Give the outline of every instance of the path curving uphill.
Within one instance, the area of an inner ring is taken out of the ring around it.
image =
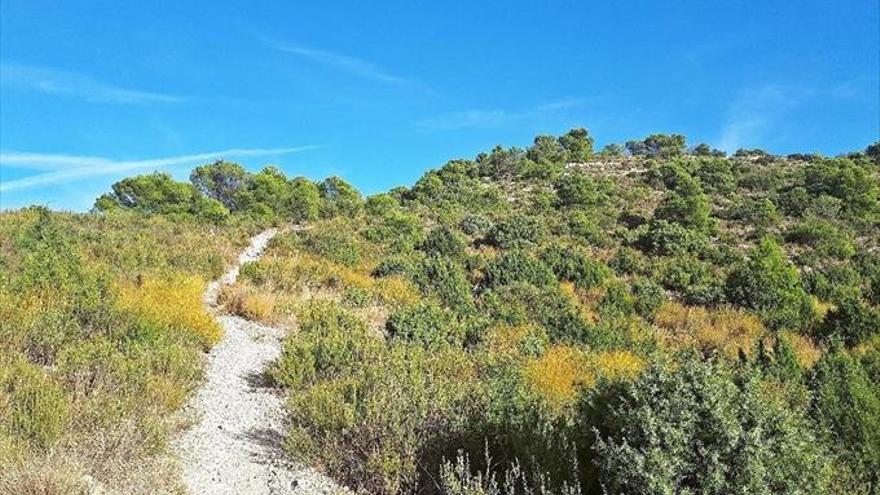
[[[336,493],[343,491],[329,479],[309,468],[290,462],[281,448],[285,416],[282,397],[278,391],[266,385],[262,378],[265,370],[280,354],[282,331],[252,322],[236,316],[218,315],[217,306],[219,290],[224,286],[235,282],[242,264],[258,259],[268,243],[278,231],[270,229],[253,237],[249,246],[239,257],[238,262],[218,280],[211,282],[205,294],[204,303],[216,316],[224,331],[223,339],[209,352],[204,383],[186,406],[186,411],[196,422],[173,442],[172,448],[181,460],[184,482],[191,495],[214,495],[237,494],[260,495]]]

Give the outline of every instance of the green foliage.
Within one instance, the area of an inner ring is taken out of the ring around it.
[[[688,304],[713,305],[722,302],[724,297],[724,289],[722,276],[708,264],[695,258],[687,256],[678,256],[670,259],[661,267],[660,281],[665,288],[676,292],[682,301]]]
[[[666,295],[661,287],[650,279],[642,278],[635,281],[632,285],[632,294],[634,299],[633,306],[635,312],[646,319],[651,320],[659,308],[666,300]]]
[[[270,373],[275,382],[285,387],[296,388],[312,386],[321,380],[329,378],[366,359],[378,347],[374,337],[368,335],[366,325],[348,310],[332,302],[316,302],[311,303],[300,311],[298,315],[301,335],[285,340],[281,359],[272,366]]]
[[[878,345],[880,286],[878,175],[874,148],[832,159],[805,155],[773,156],[759,150],[742,150],[730,158],[704,144],[686,154],[684,136],[659,134],[593,155],[593,138],[582,128],[561,136],[538,136],[528,150],[498,147],[471,160],[453,160],[424,174],[411,189],[401,187],[366,198],[336,176],[317,184],[270,167],[254,174],[225,161],[197,167],[187,185],[162,174],[125,179],[95,203],[102,215],[65,216],[38,209],[0,214],[0,465],[8,445],[27,458],[84,442],[86,425],[97,424],[91,437],[114,441],[122,430],[156,454],[169,432],[165,421],[199,380],[200,355],[217,337],[219,329],[201,307],[203,280],[214,278],[240,248],[245,235],[267,224],[310,223],[276,237],[264,259],[241,268],[241,284],[223,293],[227,310],[284,324],[295,319],[300,330],[289,333],[270,374],[289,396],[286,447],[294,458],[317,465],[355,490],[373,493],[498,493],[486,476],[503,472],[519,481],[511,493],[807,493],[876,492]],[[687,352],[722,356],[726,364],[696,359]],[[769,324],[771,333],[751,314],[723,306],[729,303],[748,309]],[[487,451],[493,462],[471,461]]]
[[[710,216],[710,208],[708,198],[703,192],[698,182],[689,177],[685,177],[677,182],[673,191],[669,193],[655,211],[654,218],[658,220],[671,222],[696,231],[706,231],[711,227]]]
[[[485,271],[483,284],[489,288],[521,282],[527,283],[538,287],[552,284],[557,280],[551,270],[540,260],[521,250],[506,252],[490,262]]]
[[[695,174],[703,188],[707,191],[720,193],[724,194],[732,192],[736,186],[736,182],[730,161],[724,159],[717,158],[713,159],[701,159]]]
[[[572,282],[579,288],[588,289],[599,285],[610,276],[611,272],[607,265],[589,258],[584,252],[573,248],[554,245],[541,252],[541,260],[551,269],[558,279]]]
[[[42,449],[49,449],[63,432],[69,417],[69,406],[62,387],[43,370],[22,360],[17,360],[9,364],[0,363],[0,413],[0,432],[5,433],[29,443],[35,447]]]
[[[465,234],[477,237],[482,237],[488,234],[494,225],[492,221],[484,215],[476,214],[468,214],[460,221],[460,227]]]
[[[796,268],[790,264],[781,248],[773,240],[765,239],[752,250],[747,261],[734,268],[727,280],[726,293],[728,300],[745,308],[757,311],[769,326],[776,328],[785,328],[802,329],[809,325],[814,317],[809,299],[804,289]]]
[[[880,485],[880,412],[880,393],[877,386],[877,377],[869,374],[868,367],[856,358],[841,350],[825,356],[817,366],[815,377],[815,401],[813,413],[828,438],[826,443],[845,461],[838,465],[836,474],[841,480],[840,485],[847,488],[852,493],[875,493]]]
[[[291,214],[291,219],[295,222],[301,222],[317,219],[320,212],[321,204],[321,196],[319,188],[311,181],[302,177],[291,180],[290,191],[290,201],[289,210]]]
[[[743,491],[750,493],[827,493],[829,471],[803,413],[786,407],[785,403],[764,388],[757,374],[747,371],[735,373],[721,364],[686,357],[676,367],[654,366],[631,385],[620,390],[610,389],[608,396],[595,395],[584,414],[589,424],[597,424],[595,451],[600,483],[604,492],[643,494],[668,493],[727,493]]]
[[[480,309],[496,321],[509,325],[537,324],[546,329],[551,342],[562,342],[591,344],[599,344],[597,337],[586,324],[569,298],[556,287],[548,286],[540,287],[520,282],[493,288],[484,294],[480,302]]]
[[[840,339],[846,346],[854,346],[880,335],[880,311],[856,297],[850,296],[844,298],[826,315],[824,321],[818,328],[818,332],[821,337],[828,339]]]
[[[509,179],[520,175],[522,165],[525,158],[525,153],[521,150],[517,148],[505,149],[500,146],[496,146],[489,154],[483,153],[477,156],[476,160],[478,168],[479,175],[485,177],[491,177],[497,179]]]
[[[593,150],[593,138],[589,134],[587,130],[583,128],[576,128],[570,130],[565,134],[558,138],[559,143],[563,149],[567,151],[567,160],[571,162],[580,163],[586,162],[592,158]]]
[[[569,159],[569,155],[568,151],[556,137],[548,135],[543,135],[535,137],[532,147],[528,148],[527,157],[537,164],[561,164],[566,163]]]
[[[342,229],[310,229],[299,233],[298,237],[304,248],[311,252],[347,266],[352,266],[358,263],[361,257],[361,252],[360,245],[352,235]]]
[[[647,253],[657,255],[674,255],[697,254],[705,252],[708,247],[708,240],[705,234],[696,230],[690,229],[678,223],[654,219],[648,226],[638,240],[638,246]]]
[[[389,318],[385,328],[391,338],[401,339],[428,347],[438,346],[443,344],[462,345],[464,337],[463,328],[456,320],[452,312],[437,305],[425,302],[405,307],[392,314]]]
[[[564,176],[557,181],[556,188],[559,205],[565,207],[583,207],[594,206],[602,202],[605,198],[605,194],[597,184],[587,175],[583,173],[573,173]]]
[[[322,215],[327,216],[341,215],[352,216],[358,212],[363,205],[364,200],[360,193],[352,186],[341,178],[333,176],[326,179],[319,184],[320,196],[324,201]]]
[[[669,158],[679,156],[683,154],[686,148],[686,140],[683,135],[675,134],[652,134],[642,141],[630,141],[626,143],[626,148],[632,155],[652,157]]]
[[[862,218],[870,218],[876,215],[879,206],[878,197],[880,189],[877,178],[871,175],[866,168],[855,163],[851,160],[843,158],[821,160],[813,163],[807,167],[804,173],[806,191],[815,196],[827,195],[841,200],[844,210],[851,215]]]
[[[220,202],[226,208],[231,211],[238,209],[237,198],[240,192],[246,188],[250,179],[248,172],[240,164],[219,160],[211,164],[198,167],[193,170],[190,175],[190,180],[193,185],[202,195]]]
[[[149,175],[143,175],[124,179],[112,185],[112,193],[101,196],[95,203],[95,208],[99,211],[109,212],[120,209],[129,209],[144,213],[163,214],[192,215],[214,221],[221,221],[230,213],[221,203],[214,199],[201,196],[195,187],[189,184],[175,181],[169,174],[157,172]]]
[[[489,234],[489,242],[502,249],[511,249],[528,247],[539,243],[546,235],[546,227],[540,218],[525,216],[512,216],[498,222]]]
[[[458,260],[464,259],[467,244],[466,240],[458,233],[446,226],[440,226],[431,231],[419,247],[423,251],[429,255],[443,256]]]
[[[856,249],[851,237],[839,229],[831,221],[813,218],[807,218],[796,224],[786,232],[786,241],[793,242],[809,246],[819,255],[844,259],[852,257],[855,253]]]
[[[447,257],[429,256],[423,260],[413,271],[412,279],[426,295],[437,297],[444,305],[461,310],[466,310],[472,305],[471,288],[466,272],[457,262]]]

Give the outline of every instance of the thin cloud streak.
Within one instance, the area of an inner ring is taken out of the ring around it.
[[[424,131],[444,131],[471,128],[496,128],[515,123],[526,119],[581,106],[587,103],[587,100],[579,98],[564,98],[559,100],[541,104],[531,109],[521,111],[491,110],[484,110],[476,109],[453,112],[419,120],[415,122],[415,128]]]
[[[329,67],[363,78],[400,86],[424,86],[419,82],[409,78],[390,73],[376,64],[362,59],[313,47],[297,44],[283,43],[263,37],[263,41],[276,50],[303,58],[325,66]]]
[[[188,98],[177,95],[126,88],[117,86],[97,80],[87,75],[75,72],[52,69],[46,67],[12,64],[1,64],[0,69],[0,86],[7,88],[16,88],[40,92],[45,94],[76,97],[95,102],[123,104],[169,104],[185,102]]]
[[[807,99],[815,94],[815,90],[768,84],[763,86],[742,89],[727,110],[716,145],[721,150],[732,152],[742,147],[755,144],[769,137],[778,137],[782,132],[782,124],[789,113]]]
[[[6,182],[0,182],[0,192],[67,183],[87,178],[146,169],[154,169],[227,157],[243,157],[287,154],[317,148],[311,146],[265,149],[234,149],[164,158],[132,161],[117,161],[99,157],[86,157],[80,156],[16,152],[0,153],[0,166],[40,170],[54,170],[49,172]]]

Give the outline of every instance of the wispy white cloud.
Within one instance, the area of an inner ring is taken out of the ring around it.
[[[467,110],[463,111],[452,112],[419,120],[414,124],[418,129],[428,131],[453,130],[468,128],[483,128],[500,127],[511,123],[521,118],[522,114],[518,113],[513,113],[502,110]]]
[[[187,98],[177,95],[126,88],[103,82],[81,73],[54,69],[45,67],[3,63],[0,67],[0,86],[7,88],[15,88],[35,91],[47,94],[76,97],[95,102],[126,104],[179,103],[187,100]]]
[[[392,73],[375,63],[348,55],[309,46],[277,41],[262,36],[263,41],[273,49],[305,59],[361,78],[398,86],[404,86],[423,90],[429,93],[433,93],[425,84],[412,78]]]
[[[415,121],[415,128],[424,131],[436,131],[455,130],[469,128],[498,128],[525,120],[553,114],[553,113],[587,104],[587,99],[570,97],[540,104],[532,108],[518,111],[474,109],[447,113]]]
[[[815,91],[803,88],[770,84],[742,89],[732,101],[726,112],[716,145],[720,149],[731,152],[746,146],[753,146],[758,142],[779,137],[782,131],[781,126],[786,116],[805,100],[813,95]]]
[[[250,157],[287,154],[312,149],[316,146],[302,146],[296,147],[261,149],[234,149],[154,159],[127,161],[122,161],[99,157],[19,152],[0,152],[0,167],[6,167],[45,171],[39,174],[5,182],[0,182],[0,192],[63,184],[88,178],[149,169],[158,169],[200,162],[227,157]]]

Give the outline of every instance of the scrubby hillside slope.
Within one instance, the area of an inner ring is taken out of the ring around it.
[[[88,222],[113,222],[118,218],[213,226],[212,231],[238,239],[236,224],[307,223],[309,228],[275,237],[261,260],[244,265],[238,282],[219,297],[226,311],[291,330],[269,378],[288,395],[287,450],[292,459],[312,464],[353,489],[377,493],[673,493],[872,493],[880,487],[880,248],[880,146],[834,159],[811,155],[773,156],[755,149],[727,156],[704,145],[688,150],[681,135],[657,135],[594,152],[591,136],[579,128],[561,137],[539,136],[528,150],[497,148],[472,160],[456,160],[426,174],[415,184],[365,198],[341,179],[289,179],[272,167],[253,175],[233,163],[220,162],[195,169],[188,185],[161,174],[125,179],[99,200]],[[32,458],[57,446],[66,425],[44,441],[32,426],[45,406],[20,399],[30,386],[5,377],[4,400],[19,412],[3,429],[13,452]],[[20,337],[5,344],[15,357],[9,366],[27,367],[37,383],[53,383],[57,403],[76,404],[77,392],[54,361],[43,363]],[[29,259],[29,243],[5,244],[2,255],[8,267]],[[23,307],[14,276],[4,283],[9,308]],[[16,314],[7,334],[24,336],[27,319]],[[13,216],[5,215],[16,230],[32,224]],[[84,339],[82,332],[63,330],[69,341]],[[128,336],[112,347],[124,353]]]

